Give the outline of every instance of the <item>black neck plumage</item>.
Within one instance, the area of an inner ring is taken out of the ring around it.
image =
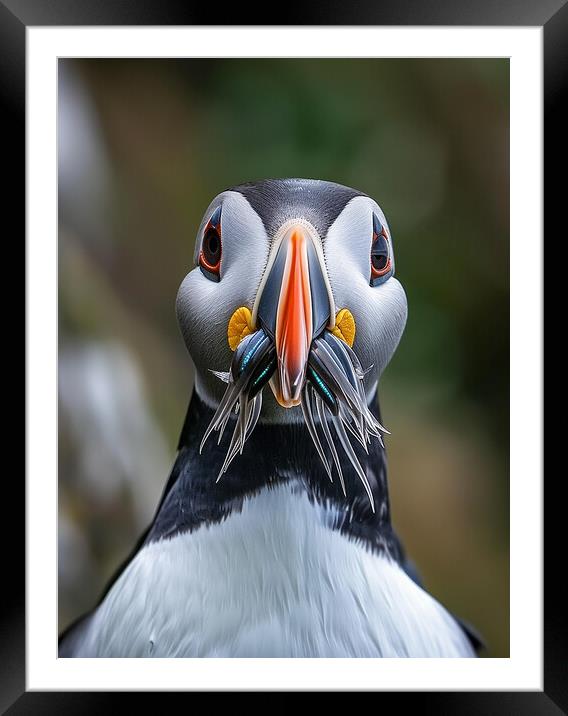
[[[298,489],[303,489],[311,501],[333,505],[340,519],[327,525],[363,544],[375,553],[387,554],[401,566],[413,580],[420,584],[414,565],[406,559],[402,546],[391,525],[387,483],[386,455],[377,440],[370,442],[368,455],[358,446],[354,446],[372,488],[376,509],[373,513],[363,486],[348,460],[345,461],[344,474],[347,496],[343,495],[338,478],[331,483],[321,464],[306,427],[302,424],[264,424],[260,422],[246,444],[243,453],[232,463],[228,472],[218,483],[216,479],[226,453],[228,434],[219,447],[213,440],[199,455],[199,443],[214,413],[194,391],[179,441],[179,452],[152,523],[124,562],[112,577],[100,599],[100,604],[131,561],[145,545],[224,520],[231,512],[240,510],[245,499],[251,498],[262,489],[293,482]],[[479,649],[482,643],[476,633],[466,624],[460,622],[474,648]],[[88,615],[65,631],[60,640],[89,619]],[[380,422],[378,400],[374,400],[372,410]]]
[[[305,491],[311,501],[333,505],[338,516],[335,527],[376,551],[385,551],[398,561],[402,558],[400,545],[391,527],[385,450],[377,440],[372,440],[367,455],[358,444],[355,449],[372,488],[375,504],[374,513],[363,486],[349,462],[345,459],[344,474],[347,496],[343,492],[336,474],[332,484],[322,465],[304,423],[292,424],[267,424],[260,422],[247,442],[242,455],[238,456],[220,481],[215,481],[225,458],[230,432],[229,426],[219,446],[213,438],[207,443],[201,455],[199,449],[201,439],[213,415],[213,411],[193,392],[179,442],[179,452],[152,524],[146,536],[146,543],[196,529],[200,526],[222,521],[232,512],[242,509],[243,501],[263,489],[290,483]],[[380,421],[378,400],[374,400],[372,410]]]

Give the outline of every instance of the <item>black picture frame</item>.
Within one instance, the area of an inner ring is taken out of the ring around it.
[[[564,212],[566,182],[556,180],[563,175],[564,131],[568,121],[564,107],[568,74],[568,5],[565,0],[476,0],[390,0],[386,2],[349,3],[331,0],[325,4],[302,5],[294,14],[289,6],[283,16],[269,22],[241,4],[223,12],[224,24],[234,24],[397,25],[543,26],[544,30],[544,140],[546,226],[559,225],[560,212]],[[0,96],[2,100],[4,176],[9,178],[4,191],[5,206],[14,215],[13,238],[20,235],[24,246],[25,222],[25,102],[26,26],[120,25],[207,25],[214,15],[180,0],[17,0],[0,0]],[[563,480],[560,474],[546,485],[544,532],[546,549],[544,579],[544,690],[539,692],[433,692],[381,693],[380,699],[403,698],[407,706],[434,713],[493,714],[556,714],[568,711],[567,665],[568,661],[565,634],[566,595],[564,570],[555,552],[565,543],[560,494]],[[0,618],[0,710],[12,716],[23,714],[71,714],[110,713],[131,705],[131,697],[142,697],[148,709],[164,696],[150,693],[112,694],[100,692],[29,692],[25,690],[25,586],[24,479],[17,467],[4,481],[3,497],[4,515],[11,511],[11,519],[0,520],[7,533],[2,544],[12,552],[13,566],[3,574],[3,606]]]

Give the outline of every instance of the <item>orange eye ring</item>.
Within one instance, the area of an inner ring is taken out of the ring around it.
[[[205,227],[203,234],[202,244],[198,261],[203,273],[208,277],[218,281],[219,277],[222,252],[221,227],[221,207],[218,207],[215,211]]]
[[[374,257],[371,250],[371,279],[381,278],[387,274],[392,269],[392,261],[390,251],[390,243],[386,232],[384,226],[380,226],[380,230],[378,231],[379,226],[375,226],[373,231],[372,248],[381,236],[383,237],[387,247],[388,255],[385,265],[381,267],[376,267],[373,261]],[[383,254],[379,254],[380,258],[384,258]]]
[[[218,274],[220,267],[220,259],[214,264],[210,264],[206,259],[203,250],[201,250],[199,256],[199,265],[209,272]]]

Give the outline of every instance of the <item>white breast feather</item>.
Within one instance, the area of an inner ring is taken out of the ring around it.
[[[245,502],[241,512],[234,512],[224,521],[145,546],[118,579],[95,614],[76,656],[125,657],[469,657],[474,655],[466,636],[450,614],[406,575],[391,559],[371,553],[367,548],[328,526],[337,515],[332,510],[310,503],[305,493],[288,486],[268,488]]]

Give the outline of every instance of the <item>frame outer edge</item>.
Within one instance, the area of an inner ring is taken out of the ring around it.
[[[416,2],[370,4],[353,12],[353,24],[372,24],[380,20],[385,24],[464,24],[539,25],[544,23],[545,126],[549,139],[545,146],[546,169],[545,184],[550,190],[547,208],[551,217],[554,204],[561,209],[561,186],[554,187],[552,176],[562,169],[560,154],[551,148],[565,138],[563,129],[568,123],[560,108],[560,100],[566,89],[566,68],[568,64],[568,5],[565,0],[548,0],[539,4],[520,0],[509,0],[500,4],[489,2],[478,3],[475,11],[467,2],[444,2],[419,9]],[[8,128],[19,140],[13,143],[18,160],[10,165],[14,198],[7,205],[22,207],[23,168],[21,147],[25,149],[24,125],[25,61],[25,25],[52,25],[179,24],[192,20],[185,4],[169,0],[158,3],[124,0],[120,5],[102,0],[95,4],[82,0],[51,0],[49,4],[36,0],[1,0],[0,5],[0,65],[2,98],[11,111],[4,119]],[[444,709],[446,713],[494,714],[497,706],[500,713],[531,714],[537,712],[546,716],[563,712],[554,702],[566,707],[567,693],[565,666],[568,662],[563,627],[565,612],[557,585],[559,572],[551,570],[549,558],[545,587],[545,693],[521,692],[396,694],[399,698],[411,698],[423,710],[425,701]],[[11,579],[14,601],[20,594],[20,601],[2,614],[0,649],[0,710],[11,715],[34,713],[99,713],[115,700],[116,694],[99,693],[22,693],[25,687],[23,591],[19,587],[24,583],[23,554],[21,575],[13,574]],[[554,502],[553,485],[547,487],[549,515],[545,536],[548,544],[564,544],[564,538],[559,531],[564,522],[551,519],[551,505],[560,510],[561,500]],[[342,24],[341,11],[333,4],[316,18],[322,24]],[[14,504],[22,499],[23,487],[18,481],[6,481],[5,486],[15,491]],[[146,707],[153,694],[137,694],[144,698]],[[14,698],[18,699],[7,711],[3,710]],[[384,693],[379,698],[389,698],[392,694]]]

